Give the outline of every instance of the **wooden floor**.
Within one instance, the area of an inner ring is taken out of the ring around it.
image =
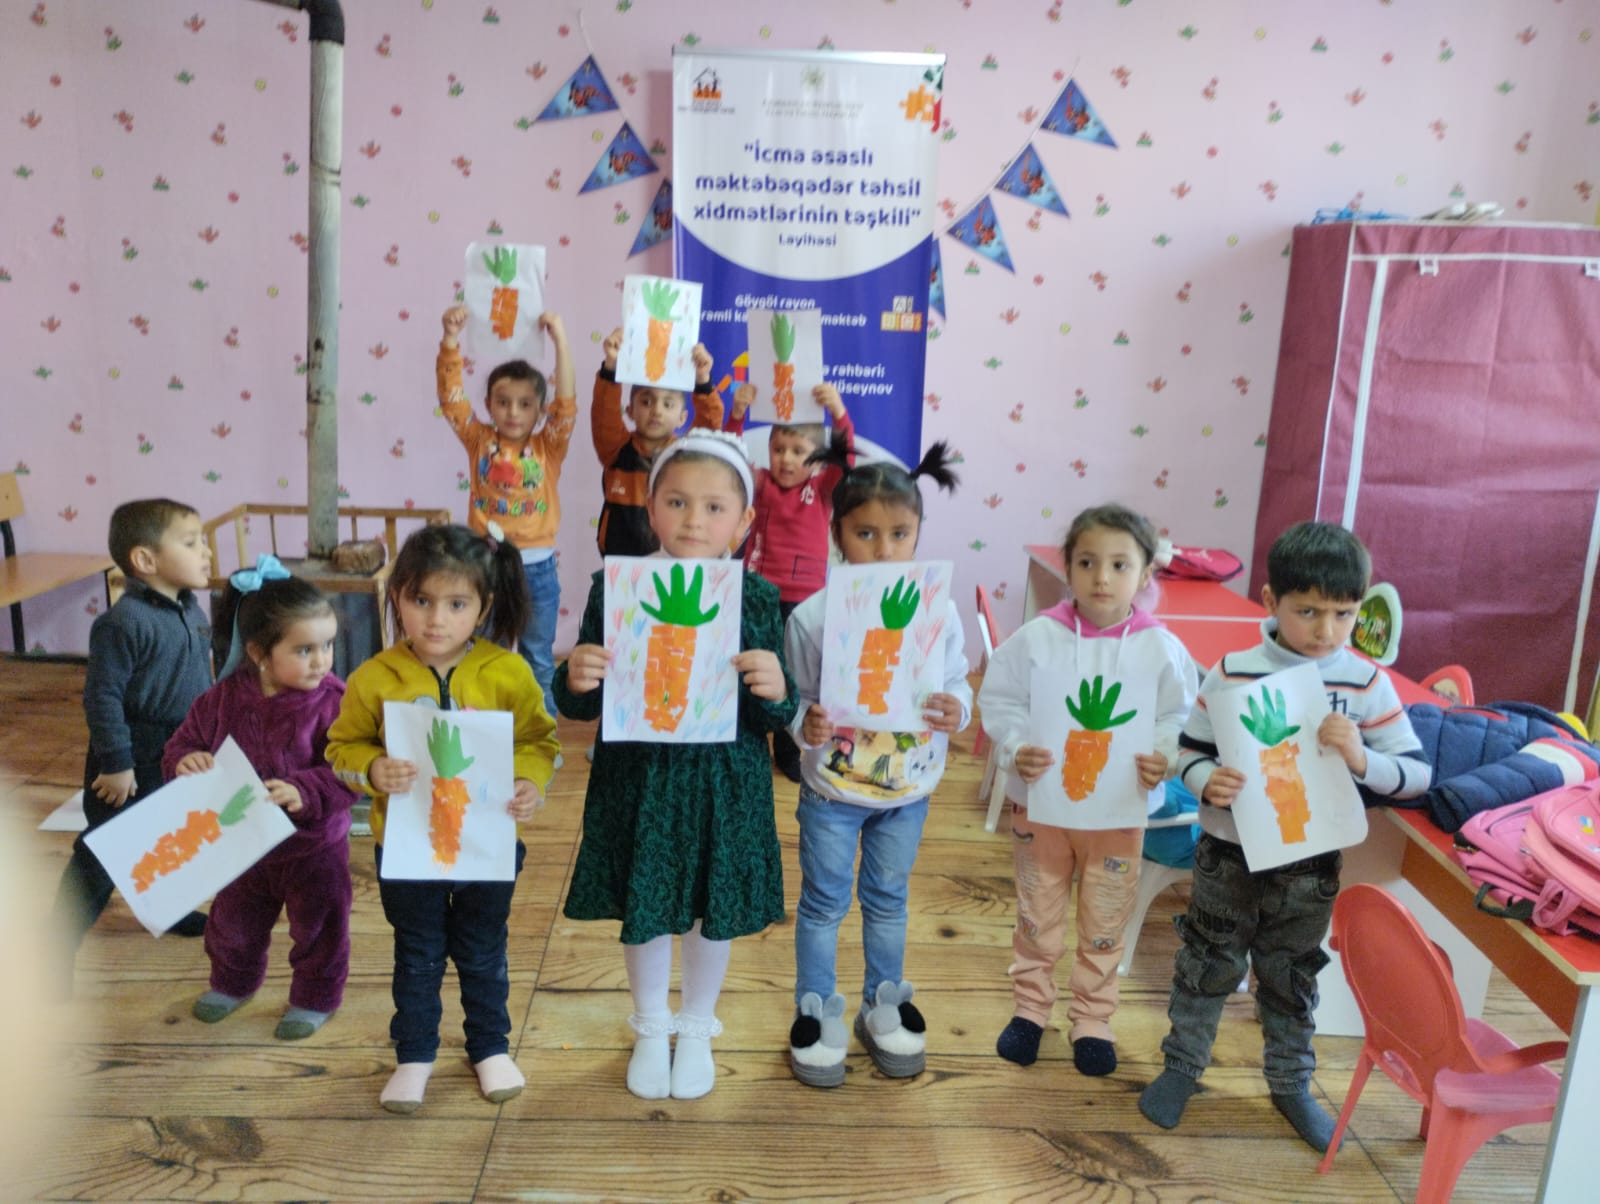
[[[5,1200],[443,1200],[612,1199],[1300,1201],[1411,1200],[1420,1174],[1419,1109],[1378,1074],[1367,1087],[1347,1145],[1329,1176],[1271,1107],[1260,1071],[1260,1035],[1247,996],[1229,1002],[1212,1067],[1178,1131],[1159,1131],[1137,1113],[1136,1095],[1159,1069],[1178,891],[1153,907],[1116,1021],[1122,1067],[1106,1080],[1079,1077],[1060,1027],[1047,1031],[1039,1063],[1023,1070],[996,1058],[993,1040],[1011,1015],[1007,969],[1012,918],[1009,836],[983,833],[970,733],[961,737],[930,817],[914,880],[907,970],[929,1021],[927,1071],[914,1081],[886,1081],[853,1046],[843,1088],[810,1090],[790,1078],[785,1055],[793,973],[790,925],[736,942],[722,1003],[716,1090],[698,1102],[641,1102],[624,1089],[630,1004],[614,925],[570,923],[559,914],[579,832],[590,728],[563,724],[566,765],[533,832],[513,911],[510,956],[513,1047],[529,1088],[502,1107],[483,1102],[462,1052],[459,1008],[447,994],[442,1051],[423,1111],[408,1119],[383,1113],[376,1099],[394,1061],[387,1041],[391,939],[377,900],[370,838],[355,839],[354,961],[344,1009],[312,1040],[282,1044],[270,1035],[287,995],[286,936],[280,928],[272,975],[256,1001],[216,1027],[195,1022],[188,1009],[208,977],[200,941],[149,937],[117,899],[79,954],[76,999],[52,1017],[68,1034],[43,1070],[72,1094],[23,1098],[57,1127],[8,1169]],[[72,838],[31,828],[78,785],[84,738],[80,667],[0,661],[0,814],[28,824],[7,840],[54,882]],[[1470,1163],[1456,1200],[1531,1200],[1547,1130],[1528,1126],[1490,1143]],[[1495,979],[1489,1018],[1523,1042],[1560,1035],[1512,986]],[[1344,1098],[1358,1042],[1319,1037],[1315,1093],[1336,1110]],[[798,891],[792,785],[778,782],[789,909]],[[861,963],[853,917],[841,943],[841,983],[850,995]],[[24,924],[46,910],[49,890],[36,890],[15,906]],[[8,1051],[30,1040],[9,1025]]]

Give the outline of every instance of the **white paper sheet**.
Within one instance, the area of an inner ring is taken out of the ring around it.
[[[392,880],[510,881],[515,879],[516,824],[507,810],[514,790],[513,751],[513,717],[509,712],[443,710],[422,704],[386,702],[384,706],[385,747],[389,756],[415,763],[418,774],[410,791],[388,796],[381,877]],[[459,785],[443,784],[453,778]]]
[[[1099,673],[1086,676],[1048,666],[1034,666],[1031,679],[1031,722],[1028,743],[1052,751],[1057,761],[1036,781],[1027,785],[1026,802],[1030,822],[1081,830],[1097,830],[1145,826],[1148,814],[1148,792],[1139,785],[1135,755],[1154,752],[1156,696],[1155,682],[1147,678],[1118,679]],[[1105,746],[1091,727],[1108,722]]]
[[[871,730],[915,732],[928,728],[924,713],[927,698],[944,687],[943,635],[947,619],[953,568],[950,561],[833,565],[828,571],[820,703],[836,727],[857,727]],[[910,610],[910,622],[895,628]]]
[[[1232,806],[1248,867],[1258,871],[1360,843],[1368,833],[1365,809],[1348,767],[1336,751],[1319,749],[1316,731],[1331,711],[1326,689],[1314,665],[1304,664],[1207,698],[1221,764],[1244,772],[1247,781]]]
[[[124,807],[123,812],[83,838],[101,863],[141,923],[157,937],[207,899],[231,883],[296,830],[282,809],[268,801],[266,789],[231,736],[214,755],[215,767],[206,773],[179,777],[140,801]]]
[[[802,423],[823,422],[825,413],[812,398],[813,389],[824,381],[821,310],[803,310],[750,310],[747,314],[749,379],[756,387],[756,397],[746,415],[749,420],[773,423]],[[780,405],[774,367],[779,363],[780,343],[787,339],[791,344],[785,362],[792,368],[786,405]]]
[[[740,560],[684,560],[661,558],[605,557],[604,640],[614,659],[604,683],[602,730],[606,742],[728,743],[736,738],[740,680],[731,660],[740,650],[743,570]],[[692,625],[664,622],[655,615],[706,620]]]
[[[690,351],[699,340],[702,285],[694,282],[647,276],[624,277],[622,316],[623,339],[614,375],[619,382],[643,384],[687,392],[694,390],[695,374]],[[662,316],[653,316],[652,307]]]
[[[508,360],[521,358],[540,368],[544,359],[544,338],[538,320],[545,309],[545,277],[546,249],[542,246],[474,241],[467,247],[462,297],[470,316],[461,338],[465,353],[481,363],[485,372]],[[516,292],[514,319],[510,318],[510,305],[502,306],[504,314],[496,325],[496,296],[510,290]],[[502,281],[494,266],[510,276],[508,281]]]

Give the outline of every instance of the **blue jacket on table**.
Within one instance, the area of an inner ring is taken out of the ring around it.
[[[1432,788],[1406,805],[1424,807],[1433,823],[1445,832],[1456,833],[1473,814],[1540,794],[1565,784],[1561,766],[1523,749],[1534,740],[1548,739],[1566,747],[1574,756],[1600,768],[1600,749],[1580,738],[1558,715],[1531,703],[1503,702],[1483,706],[1443,708],[1429,703],[1411,704],[1407,709],[1414,730],[1434,770]]]

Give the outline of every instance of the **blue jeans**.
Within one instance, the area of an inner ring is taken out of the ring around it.
[[[543,694],[545,709],[553,720],[556,714],[552,693],[554,668],[553,645],[559,613],[559,580],[555,556],[536,562],[523,564],[530,605],[529,623],[519,638],[519,650],[532,669]]]
[[[861,906],[865,969],[863,999],[870,1003],[879,983],[902,981],[907,921],[908,886],[928,808],[926,797],[884,810],[828,800],[802,784],[797,809],[802,884],[796,915],[796,1002],[811,991],[825,1000],[835,992],[838,927],[850,909],[857,847],[861,848],[859,878],[853,883]]]
[[[1255,970],[1264,1049],[1263,1071],[1273,1094],[1294,1094],[1306,1089],[1315,1068],[1313,1011],[1318,1001],[1316,975],[1330,960],[1321,948],[1339,886],[1342,855],[1335,851],[1254,874],[1247,868],[1240,846],[1202,834],[1195,849],[1192,894],[1187,913],[1176,922],[1183,943],[1177,954],[1169,1007],[1170,1031],[1162,1044],[1166,1068],[1198,1079],[1208,1064],[1223,1006],[1244,975],[1248,957]]]
[[[381,903],[394,932],[393,1001],[396,1009],[390,1028],[399,1063],[434,1062],[439,1044],[443,981],[448,960],[455,962],[459,984],[468,1059],[475,1063],[509,1050],[509,980],[507,959],[508,917],[516,882],[392,881],[381,877],[382,846],[375,846]],[[519,874],[527,851],[519,839],[515,865]]]

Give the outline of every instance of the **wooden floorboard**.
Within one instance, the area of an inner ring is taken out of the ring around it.
[[[1013,909],[1009,831],[984,833],[970,733],[957,738],[945,783],[935,798],[913,881],[906,967],[929,1022],[928,1071],[913,1081],[885,1080],[853,1044],[843,1088],[813,1091],[791,1078],[785,1053],[794,978],[792,920],[736,943],[721,1005],[717,1088],[701,1101],[639,1101],[624,1089],[631,1004],[614,924],[570,922],[560,912],[578,840],[592,725],[562,725],[566,764],[527,839],[529,857],[514,900],[509,949],[514,1052],[530,1083],[521,1097],[497,1107],[482,1101],[464,1055],[459,1004],[447,979],[440,1055],[423,1111],[408,1119],[383,1113],[376,1098],[394,1063],[389,1043],[391,938],[379,904],[370,839],[353,839],[352,973],[342,1011],[312,1040],[283,1044],[270,1036],[288,991],[287,930],[279,926],[269,978],[258,997],[220,1025],[199,1025],[188,1010],[209,972],[201,941],[149,937],[118,899],[87,939],[77,961],[75,997],[40,1021],[57,1041],[14,1031],[41,1086],[21,1102],[31,1122],[51,1126],[6,1163],[5,1200],[767,1200],[1396,1201],[1414,1196],[1421,1163],[1417,1105],[1380,1075],[1368,1082],[1345,1146],[1328,1177],[1273,1109],[1261,1074],[1261,1033],[1247,994],[1228,1002],[1210,1070],[1177,1131],[1158,1130],[1137,1113],[1137,1094],[1159,1070],[1177,913],[1187,888],[1167,892],[1150,911],[1116,1019],[1120,1068],[1105,1080],[1075,1073],[1061,1013],[1045,1034],[1037,1064],[1021,1069],[995,1057],[993,1040],[1012,1014],[1007,970]],[[81,781],[81,665],[0,663],[0,821],[34,877],[13,907],[18,923],[39,928],[72,836],[32,830]],[[1547,1130],[1532,1125],[1491,1141],[1468,1163],[1456,1200],[1527,1201],[1537,1180]],[[1559,1035],[1524,997],[1497,975],[1491,985],[1489,1019],[1523,1043]],[[1333,1110],[1343,1103],[1360,1042],[1320,1036],[1314,1092]],[[793,786],[779,779],[777,812],[791,915],[798,889]],[[850,996],[862,985],[858,916],[840,930],[839,985]]]

